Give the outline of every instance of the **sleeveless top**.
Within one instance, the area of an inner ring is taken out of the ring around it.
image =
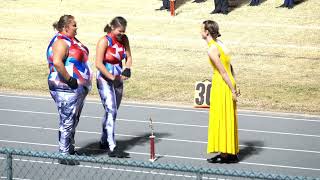
[[[233,76],[232,76],[230,63],[231,57],[227,53],[228,50],[227,49],[221,41],[217,40],[218,41],[212,40],[208,43],[209,50],[212,46],[216,46],[219,52],[220,56],[220,60],[225,69],[228,74],[233,85],[233,86],[235,85],[235,81]],[[216,67],[210,59],[209,57],[209,61],[214,70],[213,75],[213,81],[224,81],[221,75]]]
[[[103,58],[103,63],[108,71],[109,72],[114,75],[120,75],[122,71],[122,60],[126,58],[126,52],[124,44],[118,41],[116,37],[110,33],[109,33],[104,37],[106,38],[108,42],[108,46],[105,51],[104,60]],[[103,74],[99,72],[101,71],[97,71],[97,78],[100,78],[102,75]],[[127,39],[126,35],[123,35],[122,40],[122,41],[126,41]]]
[[[53,91],[73,91],[66,83],[66,81],[60,73],[56,69],[53,64],[53,52],[52,47],[55,41],[62,39],[67,43],[68,47],[68,51],[67,58],[63,59],[64,65],[69,75],[77,79],[79,86],[87,87],[90,91],[91,87],[92,75],[92,71],[89,65],[88,59],[89,51],[87,47],[83,45],[80,41],[75,38],[71,38],[67,36],[60,33],[57,33],[51,40],[48,46],[47,51],[47,59],[49,70],[48,81],[49,89]]]

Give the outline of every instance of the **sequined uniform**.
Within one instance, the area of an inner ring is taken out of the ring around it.
[[[100,96],[105,112],[105,114],[102,120],[102,128],[101,145],[109,145],[109,149],[112,151],[116,146],[115,135],[115,123],[117,115],[117,111],[119,107],[122,98],[123,88],[123,82],[121,81],[117,83],[113,81],[108,79],[99,71],[97,73],[97,86]],[[108,42],[108,46],[106,49],[104,57],[103,62],[108,72],[115,76],[121,75],[122,69],[122,60],[126,58],[125,47],[122,43],[119,42],[115,36],[110,33],[105,36]],[[126,38],[125,34],[122,38]]]
[[[66,154],[72,154],[74,151],[74,138],[75,132],[83,106],[85,98],[91,88],[92,72],[88,63],[88,57],[89,53],[88,48],[75,38],[71,38],[67,36],[60,33],[57,33],[51,40],[47,49],[47,60],[49,68],[48,82],[50,93],[56,104],[60,118],[59,129],[59,152]],[[69,75],[76,79],[78,83],[78,89],[71,89],[66,83],[66,81],[60,73],[55,69],[53,62],[53,52],[52,47],[54,43],[60,39],[64,40],[68,46],[68,53],[67,57],[63,61],[65,67]]]

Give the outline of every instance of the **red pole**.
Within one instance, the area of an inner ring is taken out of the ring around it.
[[[155,136],[151,135],[150,137],[149,135],[150,143],[150,161],[154,162],[156,160],[155,155],[155,144],[154,140]]]
[[[176,0],[170,0],[170,8],[171,16],[175,16],[175,10],[174,1]]]

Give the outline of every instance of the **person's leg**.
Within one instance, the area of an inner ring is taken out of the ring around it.
[[[99,93],[105,112],[105,114],[102,121],[102,129],[101,144],[104,146],[108,145],[110,150],[112,151],[116,147],[116,143],[114,133],[114,129],[117,112],[117,107],[116,96],[113,83],[112,81],[107,81],[101,77],[97,79],[97,84]]]
[[[220,13],[221,11],[221,0],[214,0],[214,9],[211,13],[211,14]]]
[[[88,93],[88,89],[86,88],[80,88],[79,90],[78,88],[77,95],[76,109],[75,116],[75,121],[74,126],[72,131],[71,140],[72,147],[74,148],[75,141],[74,139],[77,125],[78,125],[80,118],[81,113],[83,108],[85,99]],[[74,154],[75,152],[73,148],[73,151],[70,151],[71,154]]]
[[[283,4],[278,7],[282,7],[281,8],[287,7],[287,0],[284,0],[284,3]]]
[[[50,90],[51,95],[55,101],[57,106],[60,117],[59,128],[59,151],[63,154],[70,154],[70,152],[74,150],[71,137],[72,137],[72,131],[74,128],[76,116],[75,111],[76,113],[76,93],[67,92],[51,91]]]
[[[122,99],[123,93],[123,82],[121,82],[118,87],[113,88],[115,89],[115,93],[116,99],[117,109],[119,109]]]
[[[290,9],[292,9],[294,6],[294,0],[288,0],[288,5],[286,6]]]
[[[169,0],[163,0],[163,7],[166,9],[170,9],[170,4]]]
[[[255,6],[256,4],[256,0],[251,0],[250,4],[248,5],[251,6]]]
[[[221,12],[224,14],[228,14],[229,10],[229,5],[228,0],[221,0]]]

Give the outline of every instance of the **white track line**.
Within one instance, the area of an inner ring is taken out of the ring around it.
[[[310,137],[320,137],[319,135],[302,134],[296,133],[281,132],[271,131],[254,130],[246,129],[239,129],[239,131],[253,132],[262,133],[276,134],[285,135],[301,136]],[[8,109],[4,109],[0,108],[0,111],[15,112],[23,113],[38,114],[51,115],[58,116],[58,114],[56,113],[44,112],[30,111],[22,110]],[[194,124],[187,124],[177,123],[159,122],[154,122],[154,124],[169,125],[175,126],[194,127],[203,128],[207,128],[207,126],[200,125]],[[135,122],[140,123],[149,123],[149,121],[141,120],[126,119],[122,118],[118,118],[117,121]],[[101,119],[101,117],[95,116],[91,116],[83,115],[80,117],[84,118]],[[319,123],[319,121],[317,120],[303,120],[299,119],[299,121],[307,121]],[[263,116],[268,118],[270,118],[267,116]],[[298,119],[294,119],[292,120],[296,120]],[[260,117],[262,116],[257,116]]]
[[[316,168],[299,167],[295,166],[291,166],[277,165],[272,164],[254,163],[247,162],[241,161],[243,162],[239,162],[239,164],[251,165],[256,166],[262,166],[273,167],[291,169],[307,170],[316,171],[320,171],[320,169]],[[204,158],[189,157],[183,156],[178,156],[163,154],[156,154],[156,156],[160,157],[164,157],[180,159],[197,160],[202,161],[206,161],[206,159]],[[36,145],[43,146],[58,147],[58,145],[48,144],[35,143],[19,141],[15,141],[1,140],[0,138],[0,142],[13,143],[21,144]],[[128,153],[133,154],[149,156],[151,155],[148,153],[134,152],[128,151]],[[96,149],[89,148],[88,149],[94,150]],[[75,147],[78,148],[82,148],[80,147]]]
[[[319,138],[320,136],[318,135],[305,134],[293,133],[284,132],[268,131],[257,130],[243,129],[237,129],[240,131],[250,132],[261,133],[271,134],[286,135],[296,136],[313,137]],[[29,111],[20,110],[6,109],[1,109],[0,107],[0,111],[14,112],[25,113],[38,114],[53,115],[58,116],[58,114],[56,113],[41,112]],[[207,128],[207,126],[196,125],[190,124],[173,123],[163,122],[152,122],[155,124],[168,125],[179,126],[190,127]],[[118,118],[117,121],[135,122],[140,123],[144,123],[148,124],[149,122],[150,121],[138,120],[134,120]],[[83,115],[80,117],[84,118],[101,119],[101,117],[93,116],[89,116]],[[316,121],[314,122],[318,122],[320,121]]]
[[[13,177],[14,180],[32,180],[30,179],[15,178]],[[0,179],[7,179],[7,177],[1,176]]]
[[[283,151],[298,152],[307,153],[311,153],[320,154],[320,151],[305,150],[297,149],[282,148],[272,147],[256,146],[252,146],[252,147],[260,149],[265,149]],[[53,131],[58,131],[58,129],[56,128],[50,128],[31,126],[26,126],[10,124],[0,124],[0,126],[11,127],[23,128],[32,129],[37,129]],[[205,141],[183,140],[185,139],[164,138],[158,138],[156,139],[167,141],[183,142],[188,143],[207,144],[207,142]],[[102,133],[100,132],[95,132],[89,131],[77,130],[77,133],[91,134],[95,134],[99,135]],[[118,134],[118,133],[115,135],[122,137],[131,137],[135,138],[140,136],[124,134]],[[247,147],[249,146],[243,145],[238,145],[241,147]]]
[[[283,113],[285,115],[306,116],[315,118],[319,118],[315,120],[311,119],[299,118],[295,118],[276,116],[259,115],[255,114],[248,114],[238,113],[238,116],[245,116],[258,117],[262,117],[276,119],[281,119],[292,120],[301,121],[320,122],[320,116],[314,115],[305,115],[290,113]],[[167,110],[174,111],[191,112],[204,113],[208,113],[208,110],[204,110],[186,109],[178,108],[178,106],[168,107],[157,107],[153,105],[147,105],[149,106],[143,105],[124,104],[120,105],[126,107],[130,107],[137,108],[135,107],[142,108],[150,109]],[[0,97],[13,98],[24,99],[41,100],[50,101],[54,101],[50,98],[42,97],[20,96],[16,95],[12,95],[0,94]],[[101,103],[97,101],[86,101],[86,104],[94,104],[101,105]],[[245,110],[246,112],[265,113],[262,111],[256,111]],[[271,112],[265,112],[268,113],[273,113]],[[277,114],[281,114],[282,113],[277,113]]]

